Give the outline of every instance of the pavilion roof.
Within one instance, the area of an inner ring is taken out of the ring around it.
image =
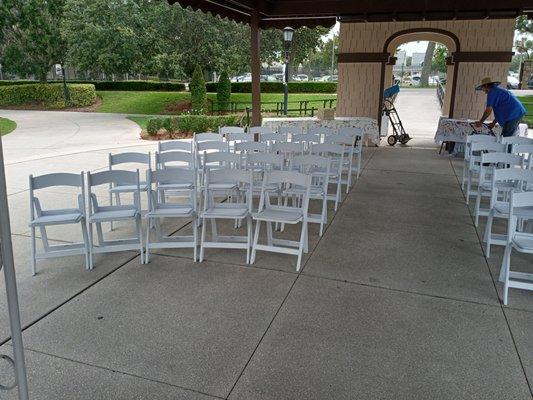
[[[258,12],[261,28],[291,26],[295,28],[302,26],[312,27],[319,25],[328,27],[333,25],[337,20],[349,22],[415,21],[420,20],[434,20],[514,18],[522,14],[533,12],[533,0],[398,0],[167,0],[171,3],[178,3],[185,7],[189,6],[195,10],[200,10],[231,19],[238,22],[249,23],[253,12]]]

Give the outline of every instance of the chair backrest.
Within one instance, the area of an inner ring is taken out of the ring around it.
[[[160,170],[163,169],[171,168],[194,169],[194,154],[190,153],[178,151],[168,151],[161,153],[156,153],[156,169]]]
[[[129,163],[134,164],[144,164],[147,168],[151,167],[151,153],[127,152],[124,153],[120,153],[116,154],[109,153],[109,169],[112,169],[112,166],[121,164],[125,164]]]
[[[482,151],[503,152],[507,151],[506,150],[506,145],[500,143],[494,142],[473,142],[471,145],[471,152]]]
[[[248,141],[246,142],[235,143],[234,150],[237,153],[260,152],[266,152],[267,150],[267,144],[263,142],[260,142]]]
[[[345,126],[339,128],[338,133],[340,135],[354,136],[358,139],[361,139],[363,136],[363,132],[362,128]]]
[[[351,147],[353,147],[355,143],[356,138],[355,134],[337,134],[335,135],[327,135],[324,139],[324,143],[337,144],[342,144]]]
[[[229,145],[227,142],[219,141],[205,141],[197,143],[196,149],[198,153],[199,153],[210,150],[221,152],[229,152]]]
[[[326,154],[343,155],[345,151],[345,146],[340,144],[323,143],[321,144],[313,144],[310,149],[310,153],[313,154]]]
[[[512,191],[510,195],[509,203],[510,205],[510,210],[508,218],[507,240],[509,244],[513,239],[519,225],[515,214],[520,212],[520,208],[533,208],[533,191],[520,192]],[[533,251],[533,245],[527,243],[533,243],[533,233],[527,231],[522,229],[520,233],[521,238],[528,239],[523,241],[521,247],[523,248],[528,245],[527,250]],[[531,222],[531,218],[527,218],[530,222]]]
[[[245,184],[249,187],[247,188],[248,194],[242,204],[246,204],[250,213],[252,209],[253,178],[253,175],[251,171],[247,171],[238,169],[233,169],[222,168],[218,169],[205,171],[205,186],[206,190],[204,192],[204,210],[206,209],[214,203],[214,198],[213,191],[217,191],[217,189],[212,190],[210,186],[217,184],[235,184],[241,186],[241,184]],[[234,200],[231,204],[235,204]]]
[[[147,170],[147,181],[149,194],[148,199],[148,209],[153,210],[160,205],[167,203],[162,201],[162,197],[157,196],[157,192],[151,188],[154,183],[156,187],[160,185],[171,184],[188,184],[192,189],[188,191],[190,203],[189,204],[195,211],[197,207],[196,194],[196,171],[193,169],[162,169],[158,170]]]
[[[109,170],[93,173],[87,172],[87,182],[89,190],[93,187],[105,184],[130,185],[134,185],[139,183],[139,170],[134,171],[118,170]]]
[[[261,133],[259,139],[262,142],[270,143],[279,142],[286,142],[287,140],[287,135],[282,133]]]
[[[518,154],[533,154],[533,144],[517,144],[517,145],[513,147],[513,153]]]
[[[158,153],[161,153],[171,151],[176,151],[192,153],[193,151],[193,142],[190,142],[178,140],[174,140],[172,141],[158,142]]]
[[[268,127],[258,126],[250,126],[248,129],[248,133],[256,135],[255,134],[263,135],[262,134],[276,133],[275,132],[275,131]]]
[[[249,133],[239,133],[231,132],[226,134],[226,141],[229,142],[253,142],[254,140],[254,135]]]
[[[321,135],[321,136],[337,134],[338,133],[337,129],[326,127],[319,125],[310,125],[307,130],[307,134],[317,135]]]
[[[520,136],[512,136],[508,137],[502,137],[501,139],[501,143],[503,144],[518,145],[533,145],[533,138],[531,138]]]
[[[275,153],[289,154],[303,154],[305,151],[304,142],[276,142],[278,143],[273,143],[271,147],[271,151]]]
[[[230,134],[241,134],[245,133],[245,129],[243,127],[233,126],[221,126],[223,127],[219,127],[219,134],[227,137]]]
[[[245,169],[255,169],[258,167],[262,170],[280,169],[284,167],[285,158],[283,154],[263,153],[248,153],[245,158]]]
[[[212,152],[210,153],[204,152],[201,160],[202,164],[201,164],[204,168],[240,168],[241,164],[241,159],[239,155],[234,153],[226,152]]]
[[[37,176],[29,175],[29,186],[30,190],[37,190],[52,187],[62,186],[77,187],[84,188],[84,176],[83,171],[81,174],[65,173],[54,173]]]
[[[481,156],[481,164],[502,164],[514,166],[523,166],[523,161],[524,161],[523,157],[515,154],[506,153],[498,152],[493,152],[489,153],[483,153]]]
[[[321,139],[321,135],[317,133],[302,133],[304,134],[300,134],[292,135],[291,142],[292,142],[299,143],[297,142],[306,143],[320,143]]]
[[[532,170],[516,168],[502,168],[494,171],[492,181],[495,183],[505,181],[510,181],[521,182],[529,185],[533,184],[533,172]]]
[[[291,170],[300,170],[298,171],[306,174],[311,173],[311,170],[315,167],[321,168],[328,169],[331,163],[331,159],[330,158],[312,154],[308,154],[304,155],[297,155],[292,158],[291,163]]]
[[[485,142],[497,142],[497,138],[496,136],[481,134],[476,134],[474,135],[470,135],[466,136],[466,140],[464,152],[464,157],[465,161],[469,160],[472,152],[471,145],[472,147],[472,143]]]
[[[287,136],[290,135],[300,134],[304,132],[303,131],[302,127],[288,126],[281,126],[277,129],[277,133],[282,134]]]
[[[209,141],[223,141],[223,136],[220,134],[212,132],[208,132],[204,133],[198,133],[194,134],[194,142],[197,143]]]

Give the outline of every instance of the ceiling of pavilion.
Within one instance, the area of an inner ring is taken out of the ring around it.
[[[257,11],[261,27],[282,27],[288,25],[295,27],[304,26],[310,27],[320,25],[328,27],[333,25],[338,17],[340,21],[361,22],[433,20],[502,18],[513,18],[521,14],[533,12],[533,0],[167,0],[171,3],[179,3],[183,6],[229,18],[238,22],[249,23],[253,12]]]

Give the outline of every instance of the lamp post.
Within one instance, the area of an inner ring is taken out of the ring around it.
[[[285,58],[284,91],[284,115],[287,115],[288,111],[288,86],[289,76],[290,54],[290,50],[293,38],[294,33],[294,29],[290,27],[285,27],[283,30],[284,45],[285,51]]]

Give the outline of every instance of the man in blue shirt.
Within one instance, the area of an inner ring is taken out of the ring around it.
[[[527,113],[521,102],[509,91],[498,86],[502,82],[494,81],[489,77],[485,77],[475,90],[483,90],[487,95],[486,108],[480,120],[475,124],[478,128],[494,111],[494,121],[487,125],[492,129],[497,122],[502,128],[502,136],[506,137],[515,135],[518,129],[519,124],[522,118]]]

